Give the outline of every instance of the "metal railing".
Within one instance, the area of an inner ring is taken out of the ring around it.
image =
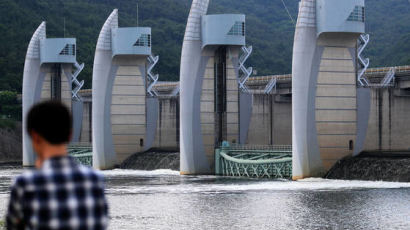
[[[153,88],[155,91],[158,97],[177,97],[180,92],[180,86],[179,82],[164,82],[158,81]]]
[[[274,75],[262,76],[258,76],[250,77],[248,80],[247,84],[249,85],[254,84],[258,84],[261,82],[268,82],[273,79],[275,78],[277,82],[278,81],[290,81],[292,80],[292,76],[291,74],[288,74],[284,75]]]
[[[371,68],[367,69],[366,74],[367,75],[384,75],[387,73],[392,69],[390,68],[394,68],[395,72],[398,73],[410,73],[410,66],[397,66],[395,67],[383,67]]]
[[[392,69],[393,68],[396,75],[399,74],[410,74],[410,66],[408,65],[406,66],[382,67],[373,68],[369,68],[365,71],[365,75],[368,80],[370,80],[373,78],[378,78],[386,76]],[[266,85],[270,81],[275,78],[276,79],[278,83],[286,81],[291,81],[292,79],[292,75],[290,74],[286,74],[282,75],[276,75],[258,76],[254,76],[249,78],[247,82],[247,86],[254,85],[259,85],[261,84]]]
[[[275,89],[274,92],[276,92],[276,86],[277,80],[276,78],[272,78],[268,83],[265,88],[264,91],[265,94],[269,94],[271,93],[273,89]]]
[[[215,173],[218,175],[240,177],[265,178],[282,179],[290,179],[292,176],[292,147],[287,145],[267,146],[251,146],[247,145],[243,146],[237,145],[231,146],[223,146],[215,150]]]

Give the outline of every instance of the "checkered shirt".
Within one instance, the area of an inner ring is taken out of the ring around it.
[[[106,229],[108,222],[108,207],[104,193],[104,177],[90,168],[77,164],[75,159],[69,156],[62,157],[55,157],[45,161],[41,169],[37,170],[28,171],[17,177],[11,189],[11,194],[7,217],[7,229],[42,229],[46,230],[65,229],[69,230],[76,229]]]

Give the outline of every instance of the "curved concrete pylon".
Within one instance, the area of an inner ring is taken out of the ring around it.
[[[321,161],[319,153],[315,124],[314,109],[316,80],[310,78],[317,77],[317,68],[319,63],[312,63],[315,61],[314,56],[317,51],[316,38],[316,9],[315,0],[301,0],[299,8],[299,14],[296,27],[293,50],[292,75],[292,135],[293,161],[293,178],[298,179],[304,177],[301,175],[312,175],[313,171],[321,171]],[[315,71],[316,74],[310,74]]]
[[[181,85],[180,94],[180,170],[181,174],[197,174],[210,173],[210,167],[205,152],[201,135],[200,118],[200,105],[202,81],[202,77],[203,73],[198,73],[204,68],[200,68],[203,62],[201,55],[201,17],[207,13],[209,0],[193,0],[188,19],[182,48],[180,72],[180,83]]]
[[[23,107],[23,166],[33,166],[35,162],[35,157],[34,155],[30,138],[26,130],[26,117],[29,110],[36,102],[40,100],[40,96],[42,84],[44,80],[45,73],[41,73],[40,54],[40,40],[46,38],[46,23],[42,22],[33,35],[31,39],[28,47],[26,56],[25,61],[23,77],[23,100],[22,98]]]
[[[118,28],[118,11],[116,8],[108,18],[102,28],[97,42],[93,70],[93,85],[92,96],[93,100],[92,107],[92,131],[93,153],[93,167],[100,169],[108,169],[113,167],[116,161],[115,152],[113,148],[113,142],[112,138],[110,114],[111,108],[111,94],[106,92],[112,92],[113,81],[117,66],[112,65],[111,31],[112,28]]]
[[[295,34],[293,52],[292,75],[292,134],[293,156],[293,179],[299,179],[307,177],[321,176],[335,164],[339,159],[360,152],[363,146],[367,124],[368,97],[365,92],[357,89],[356,74],[356,49],[358,36],[365,31],[364,0],[301,0],[299,7],[299,14]]]

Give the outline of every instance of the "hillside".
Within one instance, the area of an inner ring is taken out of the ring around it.
[[[41,21],[46,20],[48,37],[64,37],[64,18],[65,20],[65,37],[77,37],[78,51],[78,62],[86,62],[86,68],[79,77],[86,80],[86,87],[91,87],[91,77],[95,46],[98,34],[106,18],[114,7],[120,9],[120,26],[135,26],[137,22],[136,17],[136,0],[0,0],[0,90],[8,90],[21,91],[22,77],[25,53],[30,37]],[[211,0],[209,13],[243,13],[247,15],[247,43],[254,46],[254,52],[247,65],[252,66],[258,71],[258,75],[289,73],[291,69],[291,55],[293,39],[294,27],[280,0]],[[366,55],[371,58],[371,66],[405,65],[410,63],[410,16],[410,4],[408,0],[387,1],[383,0],[367,0],[367,28],[372,38]],[[153,48],[153,53],[160,55],[160,62],[155,71],[159,73],[161,80],[178,80],[180,53],[185,26],[191,0],[139,0],[139,26],[152,26]],[[298,0],[285,0],[292,17],[296,20]]]

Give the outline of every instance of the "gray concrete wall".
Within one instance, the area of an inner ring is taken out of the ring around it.
[[[399,96],[399,89],[389,88],[371,89],[371,95],[369,123],[366,136],[364,150],[410,150],[410,96]]]
[[[203,55],[209,56],[206,67],[202,85],[200,109],[201,130],[205,153],[212,169],[214,165],[214,150],[218,143],[216,143],[216,133],[217,125],[216,127],[215,98],[215,56],[214,58],[215,53],[214,49],[207,48],[203,51]],[[239,55],[239,49],[232,47],[228,47],[226,55],[226,121],[222,122],[227,126],[223,127],[227,141],[238,143],[239,141],[239,91],[237,79],[237,70],[235,67],[235,60],[237,60]]]
[[[281,101],[279,95],[253,94],[251,123],[248,132],[247,144],[256,145],[291,145],[292,139],[291,127],[292,123],[291,109],[291,103]]]
[[[114,59],[114,63],[119,66],[118,70],[115,77],[112,93],[111,116],[112,134],[114,149],[117,155],[117,163],[120,163],[134,153],[144,151],[146,142],[146,95],[144,79],[145,73],[141,73],[140,66],[145,66],[145,58],[138,58],[118,57]]]
[[[410,150],[410,96],[400,96],[399,89],[391,88],[370,88],[370,112],[368,125],[363,151],[384,150]],[[248,132],[247,144],[267,145],[272,144],[278,145],[285,144],[291,144],[291,103],[278,102],[279,95],[275,95],[253,94],[251,125]],[[332,128],[329,126],[323,128]]]
[[[228,141],[237,143],[240,141],[239,134],[239,98],[238,75],[238,69],[234,67],[239,66],[238,61],[240,54],[239,49],[234,47],[229,47],[227,54],[227,65],[226,72],[227,76],[226,83],[226,88],[227,92],[226,93],[227,97],[226,99],[227,103],[226,120],[227,130],[226,128],[227,136]],[[214,161],[214,157],[212,157],[213,163]],[[214,149],[212,152],[214,153]],[[214,156],[214,154],[211,155]]]
[[[83,114],[82,127],[80,135],[80,142],[85,143],[90,143],[90,145],[92,141],[91,124],[91,120],[92,116],[91,115],[91,111],[92,105],[90,101],[84,101],[83,104]]]
[[[364,151],[381,150],[410,150],[410,96],[400,96],[399,89],[391,88],[372,88],[370,91],[370,111],[369,120],[364,147]],[[291,101],[283,99],[283,97],[290,97],[290,95],[262,94],[252,94],[252,111],[250,124],[248,132],[246,144],[257,145],[292,145],[292,123],[291,119],[292,115]],[[164,97],[159,99],[159,118],[157,124],[153,147],[166,149],[179,147],[179,97]],[[90,131],[90,116],[91,102],[84,102],[84,108],[81,138],[81,142],[91,142]]]
[[[247,144],[262,145],[268,145],[272,144],[272,118],[271,114],[272,104],[272,95],[258,94],[254,94],[252,104],[252,111],[251,120],[248,132],[247,139]]]
[[[333,34],[322,34],[319,38],[318,45],[323,48],[317,80],[315,102],[315,114],[317,137],[320,155],[323,165],[326,170],[330,169],[339,159],[353,154],[353,147],[356,140],[357,126],[357,107],[356,86],[355,49],[357,38],[357,34]]]
[[[216,127],[215,122],[215,107],[214,109],[215,101],[214,95],[215,91],[214,86],[215,82],[214,65],[214,54],[213,50],[206,49],[202,52],[208,57],[208,60],[202,82],[202,85],[200,101],[200,118],[201,134],[203,146],[206,156],[208,160],[208,164],[212,167],[213,163],[213,151],[215,147],[215,131]]]
[[[282,102],[280,99],[280,95],[275,95],[273,102],[273,133],[272,144],[277,145],[292,145],[292,108],[290,102]]]
[[[158,118],[155,138],[154,142],[153,147],[157,148],[170,149],[174,149],[179,147],[179,97],[165,97],[163,98],[159,98],[159,114]]]
[[[64,65],[63,63],[62,67],[65,68],[65,71],[61,71],[61,102],[65,105],[70,109],[71,109],[72,103],[72,99],[71,95],[72,87],[70,83],[69,82],[69,77],[63,72],[71,72],[72,67],[69,65]],[[42,101],[51,99],[51,84],[52,68],[47,68],[47,72],[46,75],[45,75],[40,97]]]

